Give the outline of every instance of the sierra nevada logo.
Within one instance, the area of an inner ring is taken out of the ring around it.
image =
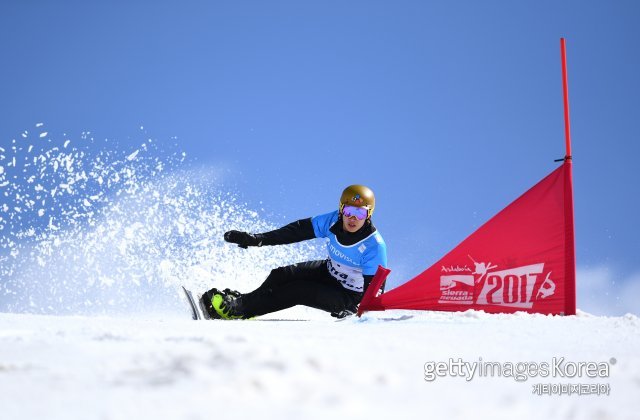
[[[470,274],[462,274],[465,270],[453,270],[451,266],[441,268],[443,273],[440,277],[440,290],[441,294],[438,302],[443,304],[452,303],[461,304],[496,305],[520,308],[531,308],[535,300],[547,298],[555,293],[555,284],[551,278],[551,272],[546,273],[544,281],[538,281],[544,274],[544,263],[535,264],[503,270],[493,271],[498,267],[490,263],[476,262],[470,255],[469,257],[475,266],[475,270]],[[478,297],[474,294],[479,289]],[[451,274],[452,270],[457,274]]]

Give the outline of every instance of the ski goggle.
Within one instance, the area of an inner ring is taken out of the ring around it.
[[[362,220],[368,217],[368,209],[364,207],[358,207],[346,205],[344,206],[343,207],[342,212],[343,216],[349,218],[353,216],[355,216],[358,220]]]

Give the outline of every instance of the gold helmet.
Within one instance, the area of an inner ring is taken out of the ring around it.
[[[349,185],[342,193],[340,200],[340,212],[342,215],[345,204],[357,207],[363,207],[368,210],[368,214],[367,218],[371,218],[372,215],[375,208],[375,197],[373,191],[369,188],[363,185]]]

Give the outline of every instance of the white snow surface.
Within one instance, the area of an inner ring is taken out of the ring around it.
[[[184,318],[160,315],[129,318],[9,314],[0,314],[0,405],[3,419],[209,419],[216,418],[291,419],[428,418],[465,419],[473,418],[516,419],[636,419],[640,410],[640,355],[640,320],[635,316],[597,317],[584,313],[567,317],[522,314],[491,315],[480,312],[448,313],[397,311],[365,314],[361,319],[353,318],[338,322],[318,311],[308,312],[304,321],[286,311],[260,320],[236,321],[190,321],[185,305]],[[588,361],[610,364],[609,377],[531,377],[521,383],[510,377],[476,377],[469,381],[461,377],[441,377],[432,382],[425,380],[425,362],[462,358],[470,363],[481,359],[488,362],[551,362],[553,357],[563,357],[572,362]],[[536,383],[609,384],[609,395],[536,395],[531,392]]]
[[[327,257],[321,240],[286,246],[242,250],[223,241],[224,231],[232,229],[263,232],[282,224],[251,209],[224,186],[222,174],[214,168],[186,165],[184,153],[145,135],[134,147],[124,147],[116,141],[95,139],[89,131],[71,140],[51,131],[33,146],[26,129],[9,147],[0,149],[0,344],[0,419],[290,419],[426,418],[559,419],[636,419],[640,410],[640,322],[636,316],[598,317],[581,312],[577,316],[561,317],[522,314],[491,315],[480,312],[448,313],[392,311],[336,322],[324,312],[299,307],[250,321],[191,321],[178,287],[183,284],[198,294],[212,287],[231,287],[246,293],[259,285],[273,267]],[[533,377],[520,381],[505,375],[476,377],[469,381],[451,375],[425,381],[425,363],[450,361],[543,364],[562,357],[569,363],[590,362],[608,367],[606,377]],[[534,384],[565,384],[608,385],[609,395],[533,395]]]

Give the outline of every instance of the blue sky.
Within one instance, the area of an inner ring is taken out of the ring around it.
[[[635,1],[437,2],[415,1],[190,1],[85,2],[5,1],[0,6],[0,144],[4,145],[37,122],[44,121],[51,132],[76,134],[89,130],[96,136],[134,142],[140,126],[156,139],[177,138],[178,145],[198,165],[224,168],[230,185],[252,207],[265,209],[265,215],[278,224],[332,210],[343,187],[354,182],[370,185],[379,197],[375,221],[388,243],[390,266],[400,278],[408,279],[429,266],[481,224],[556,167],[553,160],[564,156],[564,142],[559,37],[567,38],[574,163],[577,264],[588,283],[578,285],[588,310],[593,299],[606,314],[631,310],[627,295],[640,276],[637,187],[640,177],[636,160],[640,150],[637,125],[640,120],[640,5]]]

